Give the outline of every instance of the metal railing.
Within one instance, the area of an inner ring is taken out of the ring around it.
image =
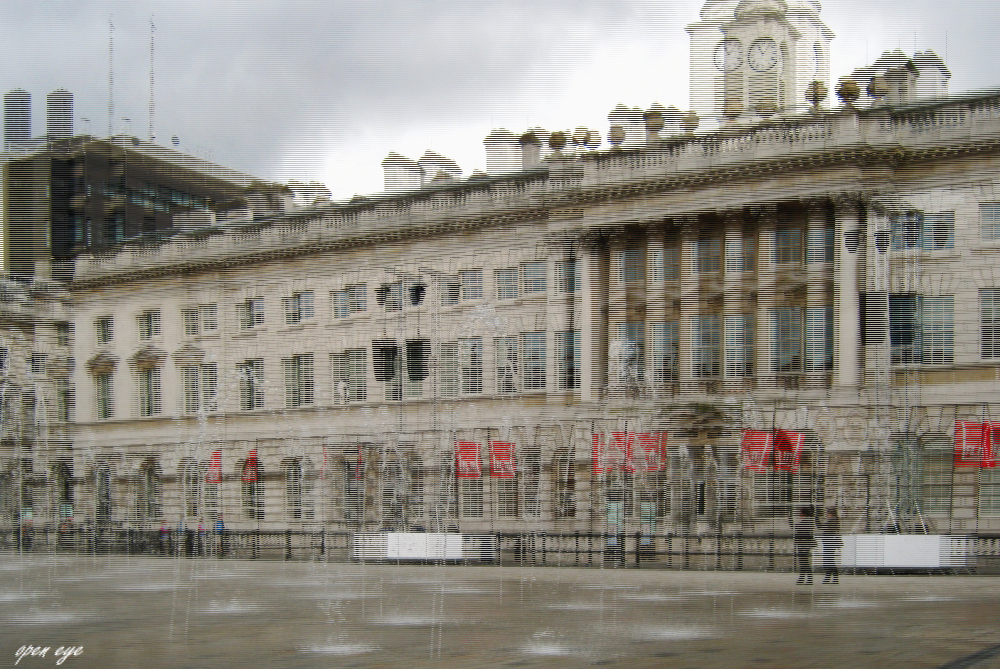
[[[584,532],[496,533],[500,564],[523,566],[603,567],[717,571],[792,571],[795,567],[793,536],[781,534],[615,534]],[[90,555],[124,554],[188,558],[244,559],[350,562],[353,532],[336,531],[262,530],[228,530],[221,531],[168,528],[148,530],[89,527],[0,530],[0,549],[38,554],[51,553]],[[1000,571],[1000,535],[972,535],[972,552],[968,572],[993,573]],[[498,564],[496,551],[484,551],[481,557],[466,557],[455,562],[467,564]]]

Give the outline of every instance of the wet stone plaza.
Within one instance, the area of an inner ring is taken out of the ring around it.
[[[839,585],[796,585],[794,573],[708,572],[625,569],[268,562],[190,559],[24,555],[6,551],[0,558],[0,666],[102,668],[356,667],[374,668],[581,667],[880,667],[1000,667],[1000,585],[994,576],[842,576]]]

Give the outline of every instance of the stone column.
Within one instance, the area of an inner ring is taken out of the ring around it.
[[[826,308],[829,304],[826,287],[826,277],[829,266],[826,260],[826,210],[823,202],[815,201],[808,204],[807,213],[806,238],[807,242],[806,261],[806,352],[805,379],[807,388],[822,388],[825,384],[826,371],[825,364],[825,326]]]
[[[722,373],[724,380],[723,391],[735,391],[741,389],[747,371],[741,359],[731,360],[739,352],[727,350],[727,343],[731,341],[738,343],[743,341],[743,331],[733,338],[728,331],[732,326],[730,317],[743,315],[743,299],[742,290],[744,265],[743,248],[742,211],[737,210],[728,212],[724,215],[723,234],[723,287],[722,346]],[[742,319],[736,322],[742,324]]]
[[[645,362],[646,366],[645,377],[647,386],[657,396],[662,395],[662,380],[655,379],[653,373],[653,357],[654,323],[663,323],[666,319],[666,303],[663,271],[664,255],[664,229],[661,224],[647,229],[646,311],[645,326],[646,347]]]
[[[693,354],[694,343],[693,338],[694,322],[699,312],[699,279],[697,271],[697,242],[698,236],[697,219],[690,219],[681,226],[680,308],[678,330],[679,346],[678,361],[681,392],[694,389],[696,383],[693,366],[694,361]]]
[[[859,203],[853,199],[841,199],[836,202],[834,275],[834,328],[835,340],[833,385],[839,387],[857,387],[860,375],[860,335],[861,331],[858,272],[858,256],[861,237],[859,214]]]
[[[607,336],[604,310],[607,304],[607,263],[605,247],[597,245],[592,246],[584,245],[579,252],[578,261],[581,280],[581,295],[579,316],[581,345],[581,402],[598,402],[604,385],[607,343]]]
[[[773,359],[772,309],[776,306],[774,249],[777,218],[776,207],[768,206],[762,210],[759,221],[757,253],[757,283],[758,289],[755,319],[756,333],[756,350],[755,373],[758,388],[773,388],[775,384],[775,373]]]

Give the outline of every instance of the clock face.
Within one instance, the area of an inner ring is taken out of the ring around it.
[[[768,71],[776,67],[780,59],[780,53],[778,45],[772,38],[761,38],[756,40],[751,44],[748,55],[748,62],[751,68],[757,71]]]
[[[731,38],[721,41],[714,52],[714,62],[716,67],[721,71],[732,71],[739,67],[742,63],[742,46],[739,40]]]

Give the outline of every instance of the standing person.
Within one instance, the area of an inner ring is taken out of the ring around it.
[[[839,584],[839,573],[838,564],[840,550],[843,545],[843,540],[840,534],[840,522],[836,507],[829,507],[826,512],[822,530],[823,542],[824,584]]]
[[[812,505],[800,507],[798,522],[795,523],[793,540],[799,577],[795,583],[800,584],[813,584],[811,557],[812,548],[816,545],[815,538],[815,510]]]

